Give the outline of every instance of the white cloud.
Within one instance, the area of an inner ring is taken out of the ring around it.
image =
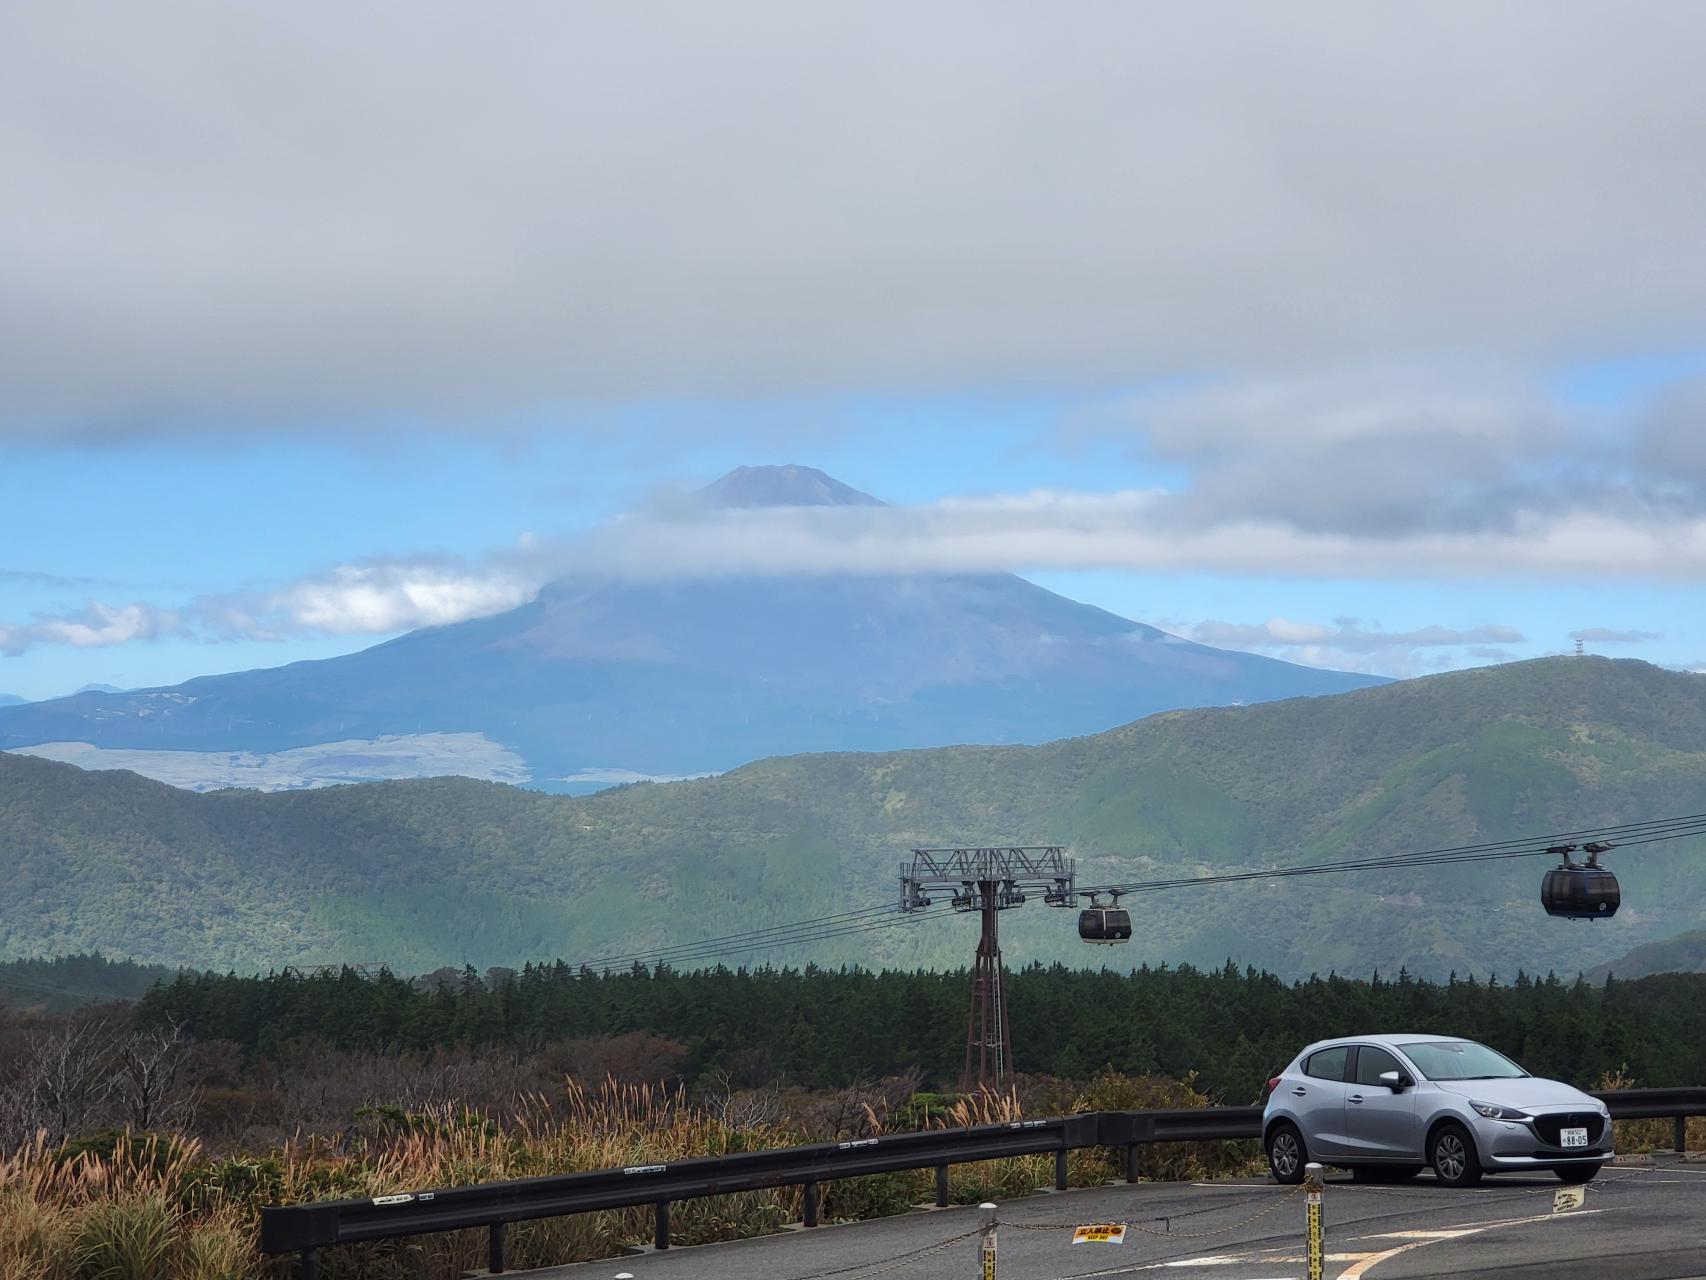
[[[1497,646],[1524,643],[1523,633],[1508,625],[1490,624],[1460,629],[1435,625],[1403,631],[1386,631],[1353,618],[1335,619],[1331,625],[1274,618],[1263,623],[1247,624],[1210,620],[1176,628],[1181,635],[1208,645],[1263,653],[1314,666],[1406,677],[1459,665],[1464,658],[1488,663],[1509,660],[1509,652]]]
[[[6,432],[40,441],[348,423],[365,413],[479,429],[507,409],[613,397],[957,386],[1013,378],[1054,383],[1485,350],[1522,361],[1694,343],[1706,334],[1705,171],[1689,150],[1706,106],[1698,65],[1706,8],[1661,0],[1504,6],[1457,0],[1399,9],[1314,1],[1159,6],[1090,1],[1072,9],[984,0],[561,4],[538,0],[247,6],[192,0],[161,6],[94,0],[10,7],[0,30],[0,262],[0,371]]]
[[[1297,646],[1330,646],[1339,650],[1368,653],[1385,650],[1519,644],[1526,638],[1514,627],[1494,624],[1459,630],[1436,625],[1407,631],[1390,632],[1368,627],[1355,619],[1337,619],[1332,626],[1275,618],[1259,624],[1242,624],[1208,620],[1187,629],[1189,638],[1220,647],[1273,649]]]
[[[29,622],[10,626],[0,625],[0,654],[15,655],[42,644],[62,644],[80,648],[107,647],[174,633],[182,628],[182,620],[175,612],[140,603],[113,605],[91,601],[83,610],[56,616],[39,616]]]
[[[294,583],[261,599],[262,616],[282,619],[290,629],[327,634],[378,633],[450,623],[500,612],[524,602],[535,593],[540,583],[517,578],[495,568],[477,569],[441,562],[372,562],[335,568],[324,574]]]
[[[524,602],[549,580],[596,566],[595,575],[643,580],[743,574],[984,572],[1108,568],[1154,572],[1400,580],[1609,578],[1683,584],[1706,580],[1706,516],[1620,516],[1567,509],[1519,512],[1506,527],[1465,531],[1422,531],[1386,537],[1303,530],[1276,520],[1231,519],[1215,525],[1179,525],[1169,519],[1171,498],[1155,491],[1102,494],[1041,490],[909,507],[773,508],[615,520],[589,536],[503,551],[476,562],[437,558],[372,560],[316,573],[269,591],[200,597],[180,607],[93,604],[75,614],[0,628],[0,651],[15,653],[42,643],[103,646],[168,634],[278,638],[306,634],[376,634],[488,615]],[[1263,643],[1291,645],[1326,644],[1354,653],[1364,641],[1354,629],[1276,619],[1262,628]],[[1408,632],[1411,646],[1514,643],[1497,627],[1475,632]]]
[[[1577,641],[1606,644],[1634,644],[1658,640],[1662,638],[1658,633],[1644,630],[1623,630],[1600,627],[1592,627],[1570,632],[1570,638]]]
[[[309,635],[379,634],[451,623],[500,612],[524,602],[536,593],[542,580],[496,560],[476,566],[434,557],[416,560],[366,561],[306,576],[272,591],[203,595],[171,609],[140,603],[113,606],[93,601],[80,610],[60,615],[40,615],[28,622],[0,628],[0,654],[16,655],[41,645],[66,644],[81,647],[105,647],[172,636],[214,640],[246,639],[281,640]]]

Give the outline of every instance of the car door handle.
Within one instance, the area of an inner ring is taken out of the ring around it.
[[[1302,1087],[1295,1087],[1292,1091],[1295,1096],[1304,1096],[1307,1094],[1307,1090]]]
[[[1347,1100],[1351,1103],[1361,1104],[1365,1098],[1361,1095],[1350,1095]]]

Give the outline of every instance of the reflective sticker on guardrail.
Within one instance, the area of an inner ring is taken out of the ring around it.
[[[1558,1213],[1582,1207],[1585,1202],[1585,1187],[1577,1185],[1559,1188],[1555,1193],[1553,1212]]]
[[[416,1198],[413,1194],[394,1194],[373,1198],[372,1203],[377,1206],[401,1204],[411,1202]]]
[[[1100,1224],[1080,1226],[1075,1229],[1072,1244],[1096,1243],[1123,1244],[1127,1229],[1126,1224]]]
[[[846,1141],[838,1143],[838,1149],[843,1150],[876,1146],[880,1143],[878,1138],[870,1138],[866,1139]]]
[[[1042,1127],[1049,1123],[1045,1120],[1034,1120],[1014,1122],[1010,1122],[1008,1126],[1011,1129],[1024,1129]]]
[[[665,1172],[668,1166],[661,1164],[655,1165],[624,1167],[622,1171],[625,1175],[647,1174]]]

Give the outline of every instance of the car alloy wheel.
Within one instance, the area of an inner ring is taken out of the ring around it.
[[[1466,1153],[1462,1142],[1455,1133],[1443,1133],[1436,1143],[1435,1154],[1435,1161],[1439,1174],[1448,1181],[1458,1181],[1463,1175],[1466,1163]]]
[[[1472,1186],[1480,1181],[1483,1172],[1478,1153],[1474,1148],[1470,1134],[1455,1124],[1448,1124],[1438,1131],[1431,1141],[1432,1162],[1437,1179],[1445,1185],[1456,1187]]]
[[[1294,1133],[1288,1129],[1284,1129],[1275,1134],[1270,1146],[1270,1159],[1273,1171],[1280,1180],[1284,1181],[1294,1178],[1300,1170],[1302,1162],[1302,1154],[1299,1141]]]

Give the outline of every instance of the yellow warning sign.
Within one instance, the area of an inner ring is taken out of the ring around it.
[[[1075,1229],[1072,1243],[1100,1243],[1123,1244],[1127,1229],[1126,1224],[1097,1224],[1081,1226]]]
[[[1577,1185],[1560,1188],[1555,1193],[1553,1212],[1558,1213],[1582,1207],[1585,1202],[1585,1187]]]

